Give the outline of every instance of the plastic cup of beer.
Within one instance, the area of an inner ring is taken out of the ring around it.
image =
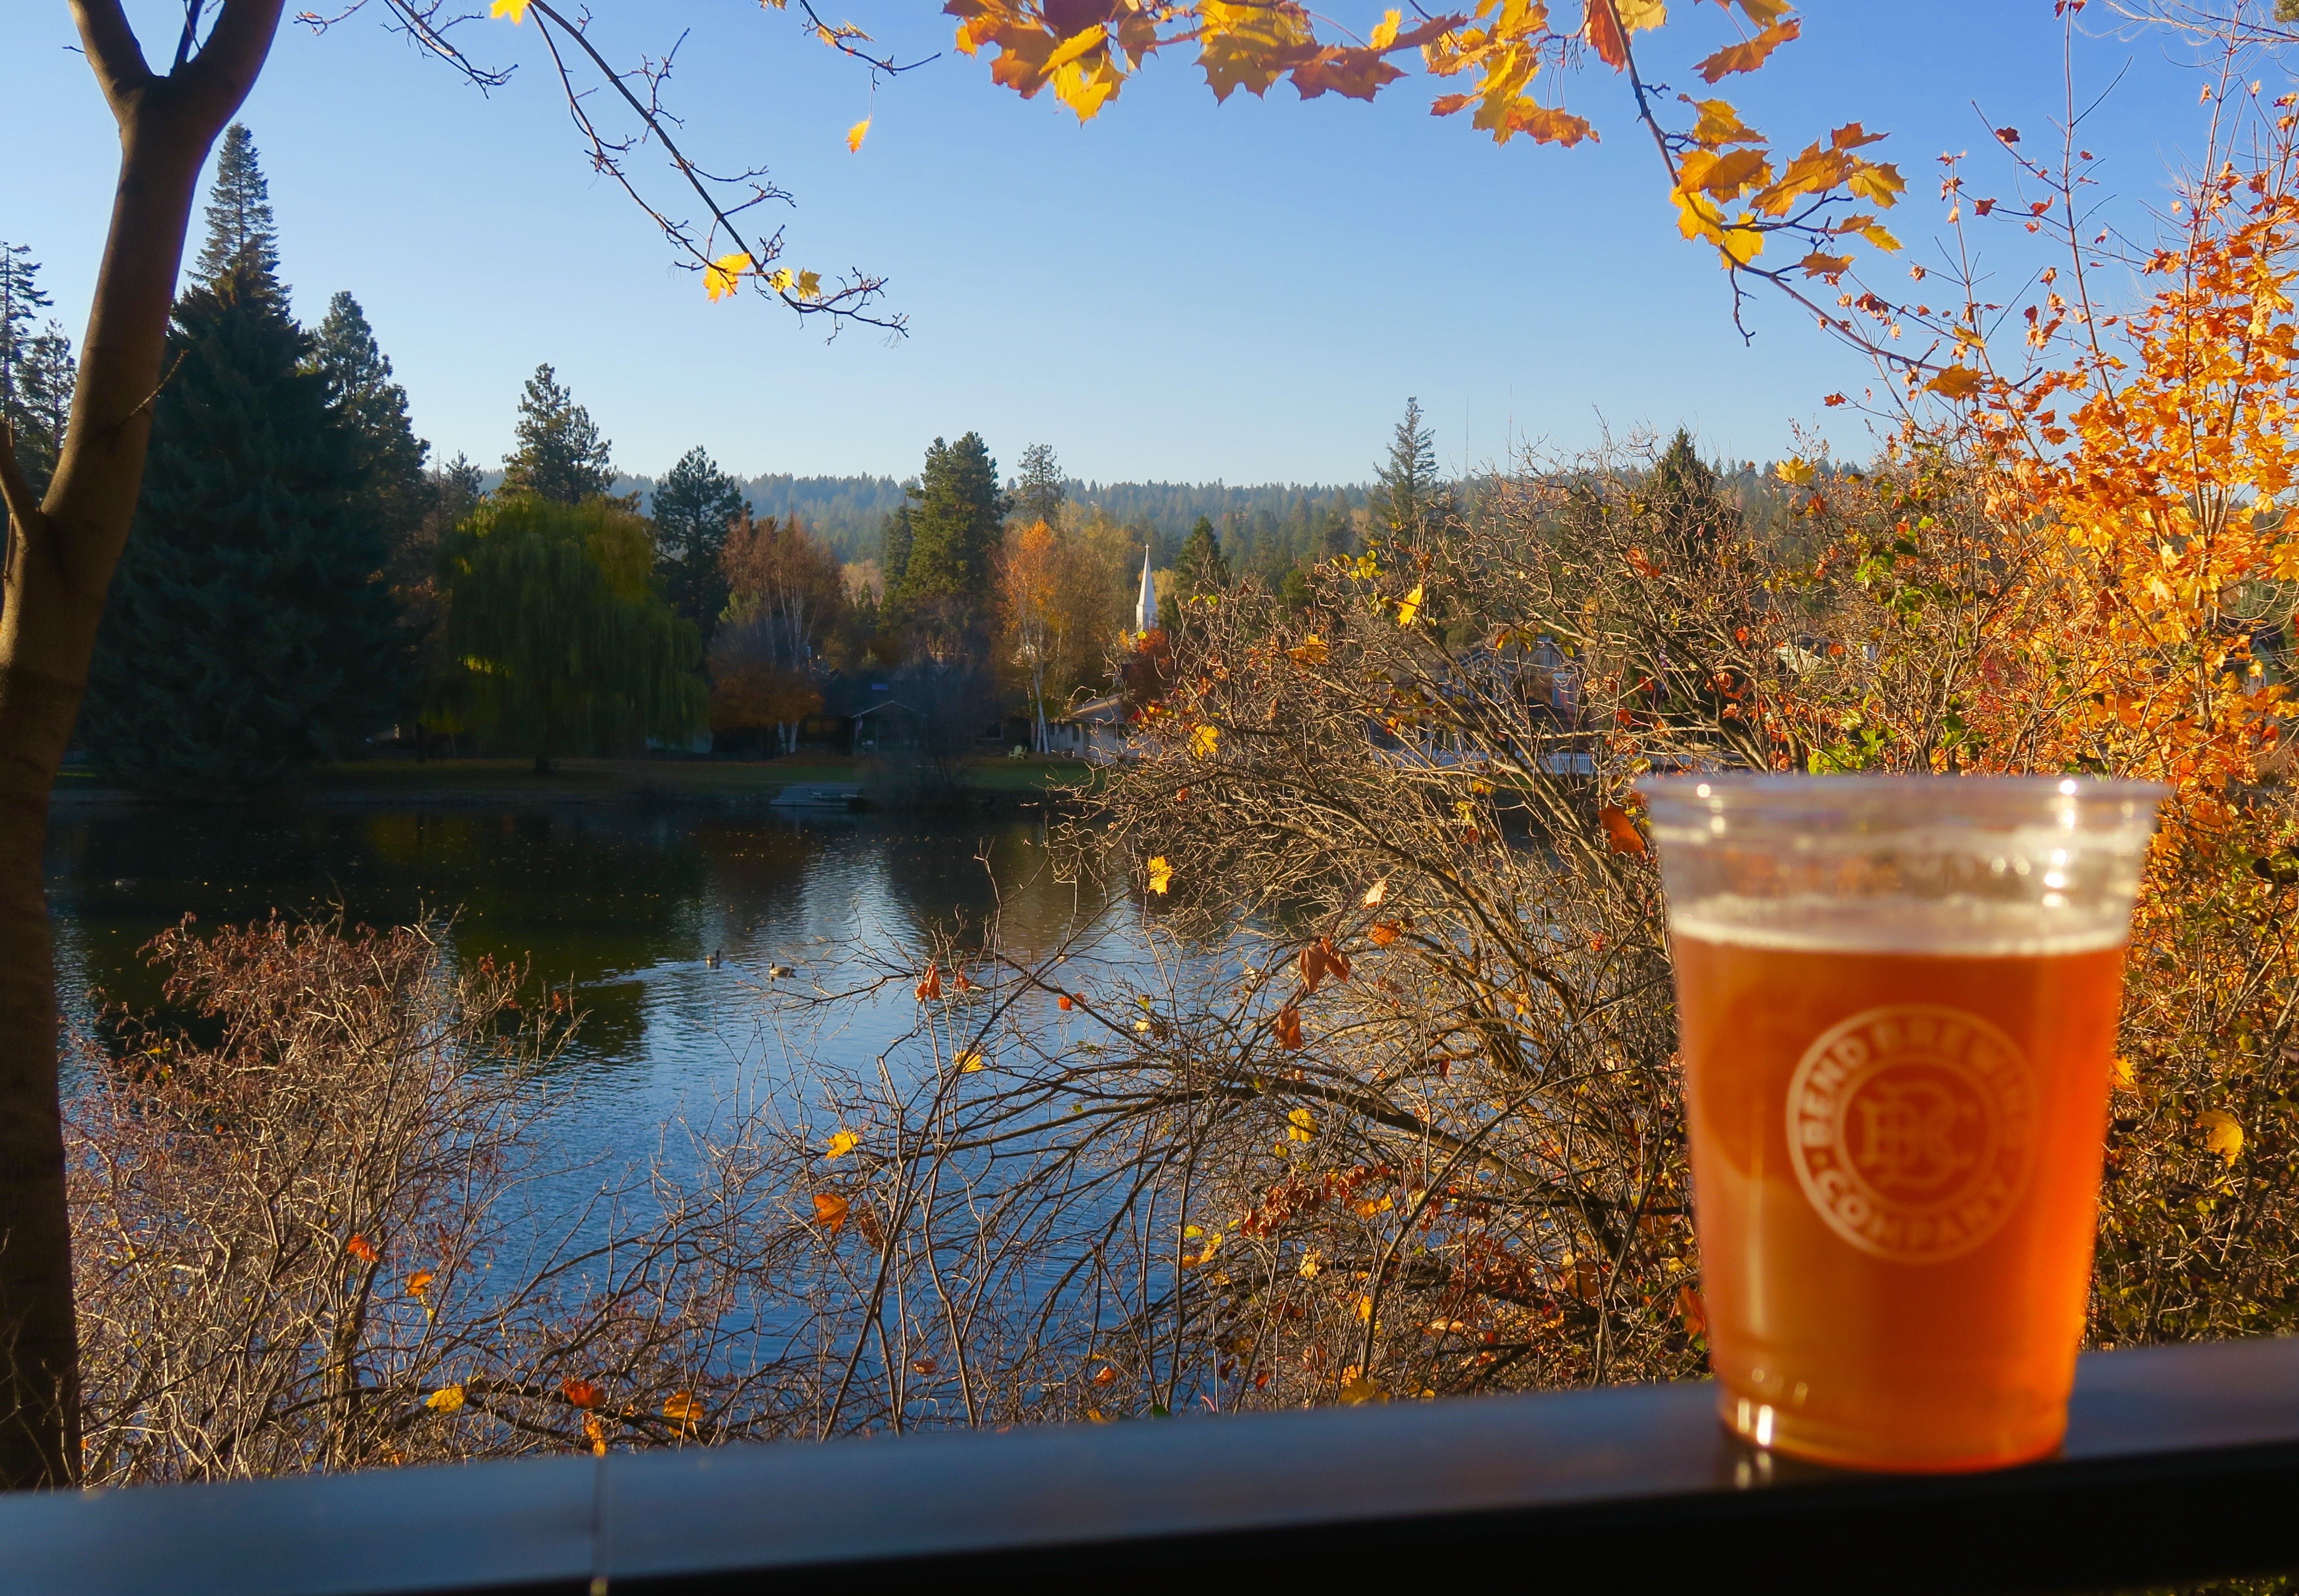
[[[1754,1444],[1834,1465],[1906,1471],[1956,1471],[2013,1465],[2058,1448],[2085,1319],[2126,937],[2161,787],[2094,778],[1725,775],[1656,777],[1642,782],[1668,897],[1706,1316],[1724,1423]]]

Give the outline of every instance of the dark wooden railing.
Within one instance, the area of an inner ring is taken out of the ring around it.
[[[2097,1354],[2084,1359],[2064,1454],[2050,1462],[1993,1474],[1926,1477],[1857,1475],[1797,1465],[1740,1447],[1716,1427],[1709,1387],[1693,1384],[1080,1426],[531,1460],[270,1481],[0,1499],[0,1592],[7,1595],[370,1596],[403,1592],[688,1592],[801,1589],[824,1596],[859,1590],[1209,1592],[1493,1588],[1608,1596],[1646,1592],[1849,1596],[2105,1591],[2299,1567],[2299,1338]]]

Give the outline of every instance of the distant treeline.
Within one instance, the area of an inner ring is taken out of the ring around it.
[[[1156,534],[1155,546],[1168,558],[1200,517],[1216,524],[1233,561],[1245,567],[1289,566],[1313,545],[1332,510],[1346,514],[1365,504],[1366,486],[1342,485],[1087,482],[1072,479],[1065,483],[1066,497],[1087,514],[1097,511],[1117,524]],[[877,558],[884,520],[903,503],[917,478],[769,474],[736,481],[759,516],[795,516],[845,561]],[[651,513],[654,478],[618,474],[610,491],[617,495],[638,494],[642,513]],[[490,494],[500,485],[500,470],[483,475],[482,488]]]

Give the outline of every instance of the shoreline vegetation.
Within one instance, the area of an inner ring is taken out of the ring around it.
[[[107,780],[86,765],[67,766],[60,774],[51,801],[59,805],[100,802],[166,807],[188,803],[316,807],[618,805],[763,810],[789,786],[818,784],[858,786],[869,808],[913,807],[873,802],[873,790],[892,791],[903,767],[899,761],[807,750],[793,757],[757,761],[707,758],[608,758],[558,760],[552,775],[536,776],[530,761],[518,758],[379,759],[344,761],[316,767],[303,782],[275,793],[224,799],[150,794]],[[1095,767],[1079,761],[1032,754],[1024,758],[981,757],[967,763],[951,797],[962,804],[1059,805],[1075,790],[1098,784]]]

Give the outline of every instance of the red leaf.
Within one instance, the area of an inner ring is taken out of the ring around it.
[[[1274,1027],[1275,1037],[1280,1047],[1288,1050],[1299,1050],[1303,1045],[1299,1015],[1297,1006],[1288,1002],[1276,1015]]]
[[[1606,833],[1608,852],[1628,854],[1643,854],[1647,850],[1646,841],[1626,812],[1617,806],[1605,805],[1599,809],[1598,817]]]

